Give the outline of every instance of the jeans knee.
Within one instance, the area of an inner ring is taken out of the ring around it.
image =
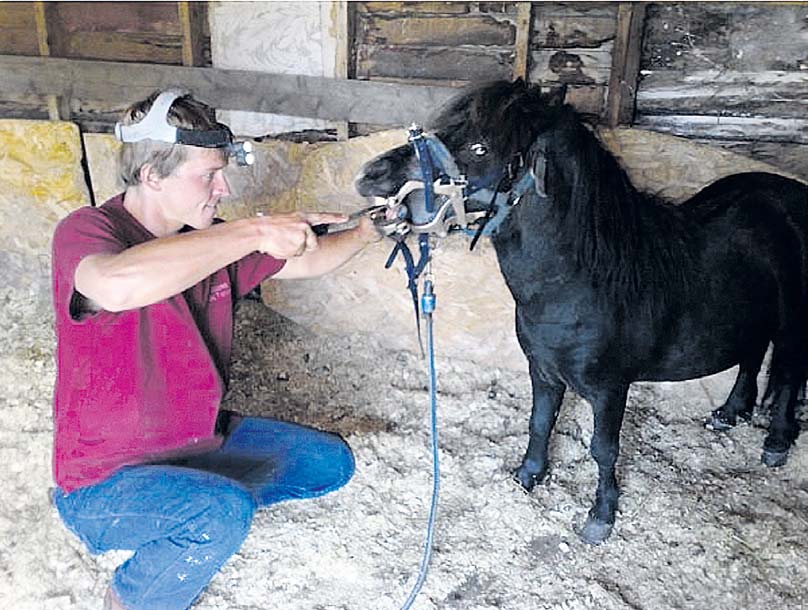
[[[236,485],[211,500],[208,517],[211,527],[217,531],[220,539],[229,540],[238,547],[247,535],[256,509],[256,503],[254,498],[247,490]]]

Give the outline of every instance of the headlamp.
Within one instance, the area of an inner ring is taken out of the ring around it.
[[[228,148],[229,152],[240,166],[250,166],[254,164],[255,156],[252,143],[248,141],[233,141]]]
[[[167,90],[158,95],[145,117],[136,124],[124,125],[119,122],[115,124],[115,137],[122,142],[135,142],[147,139],[173,144],[177,143],[196,147],[225,149],[232,155],[240,166],[252,165],[255,159],[250,141],[234,141],[231,130],[225,124],[217,123],[216,128],[211,130],[196,130],[180,128],[169,124],[167,118],[170,107],[177,98],[187,95],[188,91],[178,90]]]

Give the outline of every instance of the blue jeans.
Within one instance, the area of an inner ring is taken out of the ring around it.
[[[111,586],[126,607],[133,610],[183,610],[189,607],[226,560],[239,549],[248,532],[256,508],[288,499],[315,497],[343,486],[353,475],[354,461],[350,449],[342,439],[335,435],[296,425],[263,418],[242,419],[218,451],[164,463],[124,467],[103,482],[66,493],[57,489],[52,499],[65,525],[81,539],[93,554],[113,550],[134,550],[133,556],[116,569]]]

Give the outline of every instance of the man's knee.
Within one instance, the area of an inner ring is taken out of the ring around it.
[[[245,489],[238,485],[223,487],[219,493],[209,499],[208,507],[204,512],[203,522],[200,526],[199,536],[206,542],[210,541],[228,548],[233,552],[238,549],[248,533],[256,507],[256,503],[252,495]]]

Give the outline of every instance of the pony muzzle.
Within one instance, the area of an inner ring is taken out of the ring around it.
[[[377,226],[386,236],[403,236],[410,233],[419,234],[433,234],[442,238],[455,229],[468,229],[470,224],[485,214],[484,210],[472,212],[467,211],[466,183],[464,179],[448,179],[444,177],[436,179],[431,186],[437,209],[431,213],[426,210],[424,192],[427,187],[423,181],[415,180],[407,181],[394,196],[382,200],[387,209],[383,217],[377,222]]]

